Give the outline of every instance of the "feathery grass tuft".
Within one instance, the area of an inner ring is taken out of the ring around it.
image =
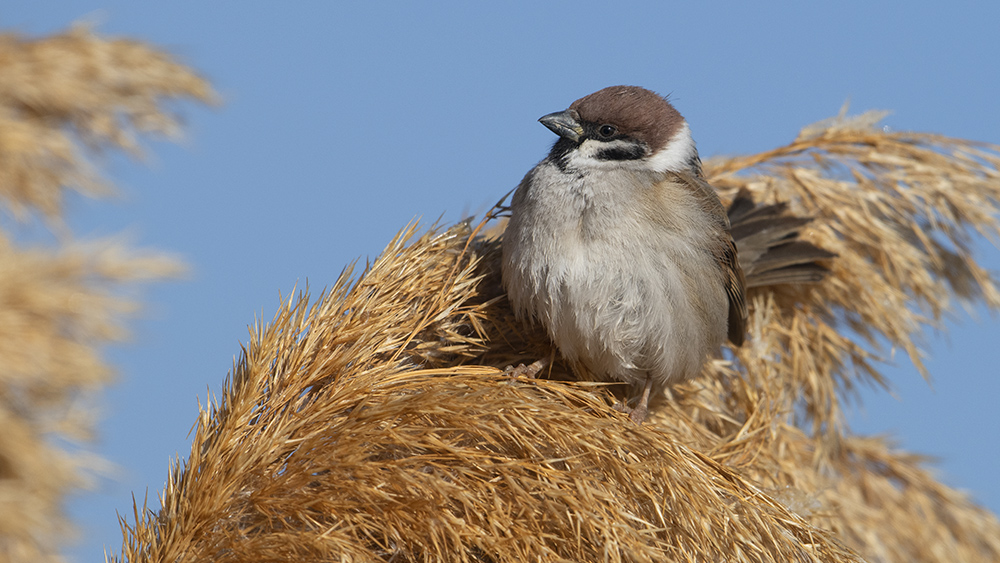
[[[49,220],[59,217],[66,188],[90,195],[106,195],[113,189],[86,158],[86,152],[96,153],[111,148],[123,150],[135,157],[143,155],[137,134],[154,134],[176,139],[181,132],[178,118],[164,106],[171,100],[191,98],[210,104],[217,100],[208,82],[169,56],[144,43],[127,39],[106,39],[91,33],[88,28],[79,24],[67,32],[38,40],[27,39],[12,33],[0,34],[0,197],[19,220],[25,220],[32,209],[42,212]]]
[[[97,417],[94,395],[110,381],[113,371],[101,358],[99,347],[128,335],[122,318],[137,309],[132,284],[178,274],[183,269],[178,261],[157,253],[135,251],[119,240],[76,241],[61,219],[65,190],[74,189],[93,196],[109,192],[110,186],[85,156],[111,147],[137,153],[137,133],[177,133],[177,120],[163,109],[164,100],[174,98],[212,99],[208,83],[155,49],[135,41],[102,39],[79,27],[66,33],[32,41],[13,34],[0,34],[0,206],[8,217],[28,222],[38,215],[55,231],[58,248],[26,247],[0,230],[0,429],[0,561],[61,561],[60,551],[74,531],[64,515],[64,500],[106,465],[79,445],[92,436]]]
[[[131,524],[123,520],[123,561],[517,561],[1000,561],[1000,521],[959,493],[935,481],[916,456],[895,451],[882,440],[852,436],[843,424],[839,401],[861,381],[884,383],[876,368],[885,345],[901,347],[918,362],[921,330],[939,321],[956,300],[1000,305],[996,284],[977,263],[968,245],[973,232],[997,235],[998,148],[939,136],[879,131],[866,122],[839,120],[805,132],[793,144],[759,155],[711,161],[705,169],[726,199],[746,187],[758,201],[786,201],[794,213],[813,218],[801,236],[836,255],[829,278],[815,285],[755,288],[750,296],[750,338],[742,348],[707,364],[702,377],[671,389],[648,423],[638,427],[612,408],[606,385],[568,381],[570,370],[557,357],[540,381],[502,376],[501,368],[554,354],[542,328],[516,323],[500,285],[499,227],[459,225],[419,235],[410,224],[357,279],[349,267],[331,289],[312,299],[306,291],[283,302],[272,322],[254,327],[220,399],[202,410],[190,458],[173,469],[158,512],[137,508]]]

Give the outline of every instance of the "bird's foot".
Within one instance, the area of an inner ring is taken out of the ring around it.
[[[503,375],[514,378],[521,377],[525,377],[529,379],[535,379],[540,372],[548,365],[548,360],[542,359],[543,360],[538,360],[526,366],[524,364],[520,364],[516,367],[508,366],[504,369]]]
[[[648,413],[648,409],[646,405],[642,404],[632,409],[629,414],[629,418],[637,425],[641,425],[645,419]]]
[[[623,413],[627,413],[632,421],[638,425],[641,425],[648,413],[647,405],[641,404],[634,408],[628,407],[625,402],[619,401],[612,405],[613,409]]]

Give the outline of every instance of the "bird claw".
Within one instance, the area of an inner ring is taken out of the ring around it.
[[[644,405],[640,405],[639,407],[633,408],[629,414],[629,417],[635,424],[640,425],[642,424],[646,417],[648,412],[648,408]]]
[[[516,378],[519,377],[525,377],[529,379],[535,379],[539,373],[546,365],[548,361],[542,360],[538,360],[528,365],[520,364],[516,367],[508,366],[504,369],[503,374],[504,376]]]
[[[628,414],[631,420],[638,425],[641,425],[648,413],[648,408],[644,405],[640,405],[634,408],[629,407],[623,402],[620,401],[613,404],[612,408],[617,411]]]

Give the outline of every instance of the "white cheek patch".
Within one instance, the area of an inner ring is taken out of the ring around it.
[[[571,168],[582,169],[635,169],[650,170],[658,172],[679,171],[687,169],[692,158],[698,155],[688,124],[684,123],[663,149],[650,157],[632,160],[607,160],[598,158],[599,153],[619,148],[626,152],[632,145],[622,140],[604,142],[588,139],[567,155],[567,163]]]
[[[689,162],[698,155],[689,126],[685,122],[669,141],[663,149],[645,160],[649,168],[658,172],[677,171],[683,170],[689,167]]]
[[[599,153],[617,148],[625,150],[631,145],[623,140],[617,140],[609,142],[602,142],[591,139],[587,139],[573,151],[569,153],[567,161],[570,167],[584,169],[609,169],[620,168],[629,161],[606,160],[596,157]]]

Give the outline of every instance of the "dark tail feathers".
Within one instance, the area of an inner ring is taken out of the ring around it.
[[[815,283],[820,281],[829,273],[828,269],[820,265],[817,261],[836,257],[836,254],[821,249],[810,243],[798,239],[799,230],[813,219],[793,216],[787,213],[787,203],[760,205],[754,202],[749,191],[744,188],[739,191],[728,210],[732,236],[737,246],[739,263],[745,275],[747,288],[790,283]]]

